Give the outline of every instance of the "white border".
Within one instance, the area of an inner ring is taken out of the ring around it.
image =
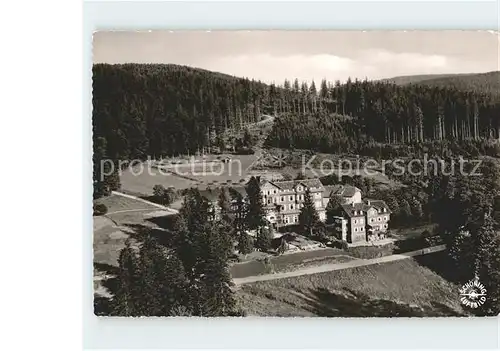
[[[92,290],[91,181],[91,122],[91,47],[92,33],[96,30],[171,29],[364,29],[461,29],[498,30],[498,1],[450,1],[434,2],[390,1],[383,3],[373,1],[335,2],[247,2],[239,1],[231,3],[189,2],[93,2],[84,3],[84,46],[83,183],[84,209],[83,213],[84,269],[83,275],[84,297],[84,347],[88,349],[119,348],[229,348],[233,349],[252,348],[329,348],[333,349],[372,348],[418,349],[459,348],[463,349],[494,348],[499,347],[498,324],[496,318],[470,319],[321,319],[246,318],[241,320],[227,319],[186,319],[150,318],[134,319],[98,318],[93,315]]]

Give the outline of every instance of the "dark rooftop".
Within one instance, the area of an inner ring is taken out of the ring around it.
[[[387,205],[384,201],[380,200],[368,200],[361,203],[347,204],[343,204],[342,207],[346,214],[350,217],[364,216],[370,208],[374,208],[378,211],[383,211],[384,207],[386,211],[380,213],[385,213],[390,214],[391,212]]]

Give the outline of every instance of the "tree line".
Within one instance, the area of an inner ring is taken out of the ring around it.
[[[481,145],[486,139],[500,139],[500,105],[498,96],[484,93],[480,91],[465,91],[450,87],[436,87],[424,85],[413,85],[399,86],[384,82],[354,81],[348,80],[346,84],[333,86],[328,92],[327,96],[333,99],[333,110],[323,109],[307,109],[297,112],[285,111],[276,122],[266,142],[268,146],[306,148],[327,152],[354,152],[365,153],[367,148],[390,146],[395,145],[412,145],[454,142]]]
[[[333,153],[354,152],[367,155],[384,153],[393,155],[406,152],[407,146],[439,148],[439,145],[467,145],[474,152],[498,153],[498,146],[486,139],[500,137],[500,105],[497,97],[478,91],[464,91],[453,88],[420,85],[400,86],[390,83],[349,80],[344,84],[322,80],[319,84],[287,80],[282,83],[265,84],[261,82],[184,66],[157,64],[95,64],[93,68],[93,147],[94,179],[97,197],[119,187],[119,180],[115,174],[101,179],[100,159],[121,160],[142,159],[193,153],[216,147],[223,151],[226,147],[248,149],[250,143],[233,135],[242,133],[248,124],[258,122],[263,113],[279,116],[266,142],[267,146],[310,149]]]
[[[424,175],[405,178],[405,187],[398,191],[380,191],[377,196],[386,200],[387,204],[394,202],[398,204],[399,210],[414,216],[421,213],[424,219],[438,225],[436,233],[440,235],[447,247],[448,255],[453,265],[453,276],[459,283],[463,284],[472,279],[477,279],[484,284],[487,290],[487,298],[485,304],[476,312],[481,315],[497,315],[500,311],[500,171],[500,167],[496,159],[485,158],[477,171],[473,175],[472,171],[476,164],[472,163],[465,163],[461,172],[459,162],[454,162],[450,159],[445,160],[447,172],[430,172]],[[415,206],[412,201],[418,202],[421,206]]]
[[[384,82],[349,80],[344,84],[322,80],[320,84],[286,80],[281,84],[265,84],[261,82],[183,66],[155,64],[95,64],[93,68],[93,143],[104,149],[104,153],[111,159],[131,159],[143,157],[193,153],[209,146],[224,146],[224,132],[229,129],[243,129],[246,124],[259,121],[261,114],[283,115],[283,122],[279,123],[270,137],[270,144],[278,146],[287,139],[293,139],[287,144],[295,144],[296,126],[306,127],[314,136],[318,131],[312,120],[352,142],[362,135],[369,141],[388,143],[409,143],[439,140],[477,140],[483,138],[500,138],[500,105],[497,97],[480,91],[464,91],[453,88],[418,85],[400,86]]]
[[[446,245],[450,257],[454,263],[462,283],[475,278],[485,285],[487,292],[486,303],[480,307],[479,314],[492,316],[500,314],[500,187],[499,183],[500,173],[498,162],[489,159],[482,165],[481,169],[483,176],[468,176],[458,171],[449,176],[444,175],[433,177],[429,179],[428,189],[430,204],[435,220],[439,225],[439,230]]]
[[[128,240],[125,248],[121,250],[119,257],[118,287],[112,300],[111,314],[119,316],[234,316],[243,315],[242,311],[237,308],[229,272],[229,259],[232,254],[232,241],[225,220],[209,221],[209,202],[195,189],[190,189],[185,194],[183,206],[171,229],[171,239],[166,246],[148,232],[135,248]]]
[[[185,192],[183,205],[170,230],[171,239],[166,244],[156,239],[149,233],[144,234],[142,239],[135,246],[129,239],[121,251],[118,259],[119,267],[116,288],[111,304],[111,315],[122,316],[241,316],[245,313],[237,306],[229,270],[229,261],[236,251],[244,255],[256,249],[263,251],[275,250],[282,253],[283,246],[272,247],[273,231],[265,219],[266,213],[260,191],[260,181],[256,178],[252,178],[247,186],[247,194],[245,198],[238,192],[231,188],[224,188],[217,201],[219,212],[215,217],[213,205],[195,188],[189,189]],[[306,192],[304,206],[299,217],[301,232],[308,236],[317,235],[316,230],[321,223],[309,192]],[[255,237],[248,235],[249,231],[255,231]]]

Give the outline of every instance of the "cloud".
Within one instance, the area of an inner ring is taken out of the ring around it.
[[[309,81],[313,79],[317,82],[324,78],[330,81],[339,80],[344,82],[347,78],[372,79],[379,79],[403,75],[424,74],[459,73],[485,71],[481,62],[463,59],[457,57],[433,54],[426,54],[407,52],[395,52],[379,49],[369,49],[359,53],[354,57],[343,57],[330,54],[298,55],[246,54],[221,56],[200,62],[200,66],[207,69],[268,82],[282,83],[286,79],[292,80],[296,78],[300,81]]]
[[[315,55],[298,55],[278,56],[267,54],[251,54],[247,55],[225,56],[212,59],[204,64],[204,68],[215,71],[218,71],[237,76],[252,78],[268,82],[274,81],[280,83],[287,79],[292,79],[296,78],[300,81],[321,80],[322,78],[333,79],[336,77],[341,76],[353,69],[353,61],[348,58],[325,54]]]
[[[500,37],[497,32],[463,31],[250,31],[215,31],[208,33],[204,31],[161,31],[143,32],[102,31],[94,34],[93,49],[93,62],[122,63],[126,62],[147,63],[171,63],[196,67],[267,81],[281,82],[285,79],[316,80],[326,79],[345,81],[348,77],[377,79],[403,75],[482,72],[498,70],[500,62]]]

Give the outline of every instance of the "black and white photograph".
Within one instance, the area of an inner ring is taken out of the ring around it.
[[[193,31],[146,30],[142,31],[95,31],[92,44],[93,282],[95,316],[130,317],[455,317],[494,316],[500,315],[500,108],[499,33],[490,31],[298,31],[287,30]]]

